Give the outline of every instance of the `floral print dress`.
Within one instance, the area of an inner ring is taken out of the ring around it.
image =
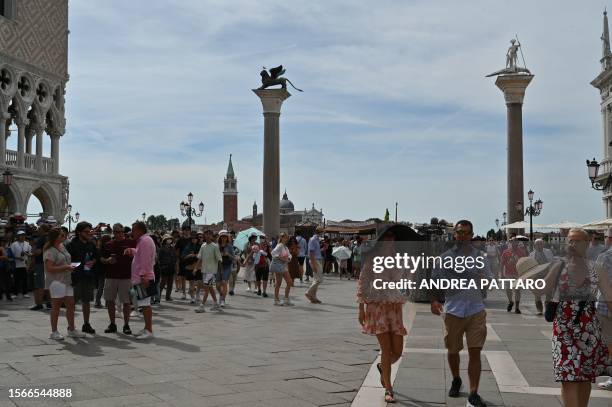
[[[594,298],[597,291],[597,278],[592,268],[586,280],[580,287],[571,279],[565,266],[560,275],[558,283],[559,297],[559,303],[553,323],[552,348],[555,380],[559,382],[582,382],[587,381],[594,382],[596,377],[605,372],[608,361],[607,345],[601,340],[601,328],[596,313]]]
[[[389,332],[394,334],[403,336],[407,335],[407,331],[404,325],[402,309],[406,300],[397,299],[379,300],[366,300],[364,293],[363,286],[364,282],[362,278],[366,273],[362,273],[358,281],[357,298],[357,302],[365,304],[365,322],[362,328],[362,333],[366,334],[375,335],[383,334]]]

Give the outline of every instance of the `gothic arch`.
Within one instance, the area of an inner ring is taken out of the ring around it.
[[[22,197],[18,189],[15,185],[11,185],[9,188],[2,184],[3,192],[0,198],[0,216],[5,216],[8,214],[12,214],[16,212],[20,212],[22,207],[24,207]]]
[[[34,185],[28,193],[26,198],[24,202],[24,209],[27,209],[28,204],[33,195],[40,201],[42,206],[44,214],[47,216],[51,215],[56,216],[60,211],[60,206],[56,196],[51,187],[47,183],[43,182],[38,182],[40,183]]]

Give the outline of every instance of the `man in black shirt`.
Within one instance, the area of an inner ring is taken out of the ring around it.
[[[35,263],[33,275],[34,277],[34,300],[35,304],[29,310],[43,310],[43,303],[45,295],[45,279],[44,272],[43,249],[47,239],[47,235],[50,228],[49,224],[42,224],[38,230],[38,236],[34,242],[33,247],[33,254],[35,258]],[[51,309],[50,303],[47,303],[47,309]]]
[[[96,282],[95,266],[99,256],[96,246],[92,239],[91,235],[92,225],[87,222],[79,222],[75,229],[75,237],[65,246],[72,257],[72,262],[79,262],[80,264],[75,270],[77,276],[77,280],[74,286],[74,291],[75,301],[81,301],[84,321],[82,328],[82,332],[94,335],[95,331],[91,326],[89,322],[90,314],[90,307],[94,297],[94,290]]]
[[[191,228],[186,225],[182,227],[182,234],[176,242],[175,247],[177,254],[177,259],[181,259],[184,248],[191,243]],[[185,300],[186,298],[186,276],[191,275],[193,271],[186,270],[185,265],[182,260],[179,260],[179,269],[177,282],[176,289],[182,292],[182,299]]]

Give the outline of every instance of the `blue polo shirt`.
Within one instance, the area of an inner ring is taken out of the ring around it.
[[[323,258],[321,252],[320,244],[318,235],[314,234],[309,240],[308,245],[308,255],[310,256],[311,253],[314,252],[314,256],[316,260],[322,260]]]
[[[476,286],[480,288],[480,280],[484,278],[490,280],[494,279],[486,254],[478,250],[472,246],[470,251],[467,255],[457,246],[456,246],[440,255],[443,260],[447,257],[452,257],[469,256],[475,258],[480,256],[484,257],[484,268],[470,267],[465,267],[464,272],[458,272],[454,269],[434,268],[431,275],[431,279],[440,279],[459,280],[463,279],[476,281]],[[454,289],[445,290],[445,299],[444,308],[445,312],[461,318],[465,318],[478,313],[485,309],[481,289]]]

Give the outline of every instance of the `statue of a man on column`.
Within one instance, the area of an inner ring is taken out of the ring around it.
[[[506,68],[512,69],[516,69],[518,65],[517,66],[518,58],[517,53],[520,46],[520,43],[519,43],[514,39],[511,40],[511,45],[508,50],[506,56]]]

